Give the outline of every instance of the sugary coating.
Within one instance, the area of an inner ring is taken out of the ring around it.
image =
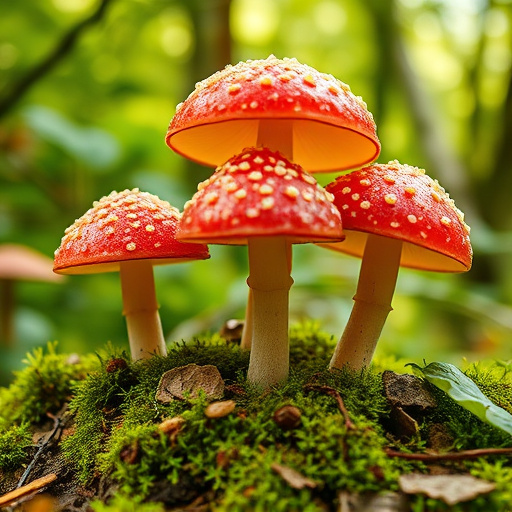
[[[464,221],[463,213],[455,206],[454,202],[436,180],[431,178],[421,169],[394,161],[387,164],[375,164],[339,177],[325,188],[335,196],[334,202],[341,214],[346,235],[345,241],[332,247],[340,251],[361,257],[364,249],[365,237],[361,237],[361,233],[372,233],[405,241],[402,253],[401,265],[419,269],[443,271],[467,271],[472,265],[472,250],[469,235],[470,230]]]
[[[259,236],[286,236],[291,243],[338,241],[343,238],[340,214],[332,203],[333,197],[320,187],[314,178],[300,167],[284,158],[280,153],[264,148],[248,148],[219,167],[209,179],[199,184],[197,192],[185,206],[178,236],[179,240],[226,244],[246,244],[248,238]]]
[[[150,259],[155,264],[177,263],[184,260],[205,259],[209,257],[207,246],[177,242],[175,235],[180,221],[179,210],[152,194],[134,189],[120,192],[115,191],[97,201],[88,211],[66,230],[60,246],[55,252],[54,271],[63,274],[77,274],[115,271],[119,270],[119,262],[140,259]]]
[[[183,103],[179,104],[166,134],[166,143],[179,154],[206,165],[218,166],[245,147],[257,145],[258,121],[265,119],[275,122],[282,120],[294,120],[293,130],[294,146],[293,160],[310,172],[354,168],[371,162],[376,159],[380,151],[380,146],[373,117],[363,100],[352,93],[349,86],[330,75],[322,73],[311,67],[300,63],[295,59],[281,59],[271,56],[263,60],[251,60],[231,65],[196,84],[196,88]]]

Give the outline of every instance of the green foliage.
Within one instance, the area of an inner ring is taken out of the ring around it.
[[[19,426],[15,425],[10,427],[0,433],[0,469],[9,471],[15,469],[20,466],[26,457],[26,450],[32,443],[32,436],[30,432],[28,423],[23,423]]]
[[[499,407],[483,394],[479,387],[472,380],[453,365],[446,363],[431,363],[422,368],[415,364],[414,367],[421,372],[427,380],[445,392],[460,405],[472,413],[480,419],[512,435],[512,415],[505,410]]]
[[[75,358],[57,353],[57,343],[48,343],[46,350],[41,347],[26,355],[25,368],[15,373],[15,380],[6,388],[0,388],[0,426],[24,422],[35,424],[42,420],[47,413],[56,414],[70,398],[74,384],[85,377],[88,372],[96,366],[96,358],[92,356],[82,356]]]
[[[89,504],[90,508],[95,512],[164,512],[164,508],[161,504],[155,503],[143,503],[135,496],[128,496],[118,493],[107,503],[103,503],[102,501],[94,501]]]

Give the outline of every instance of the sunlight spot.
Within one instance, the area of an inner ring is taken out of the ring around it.
[[[78,12],[83,11],[93,6],[96,2],[93,0],[53,0],[53,3],[58,10],[65,12]]]
[[[275,3],[271,0],[234,0],[231,9],[231,18],[232,34],[235,40],[243,44],[253,44],[260,45],[269,43],[277,32],[279,21],[279,12]]]
[[[316,5],[313,12],[313,18],[316,25],[320,31],[329,36],[335,36],[341,33],[346,26],[347,16],[343,6],[337,2],[330,0],[324,0]]]

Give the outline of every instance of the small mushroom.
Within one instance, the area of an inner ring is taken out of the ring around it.
[[[136,360],[150,357],[153,353],[165,355],[166,349],[157,305],[153,274],[153,265],[176,263],[209,258],[207,246],[177,242],[175,236],[180,220],[180,212],[168,203],[151,194],[134,189],[114,192],[98,201],[71,226],[67,228],[54,258],[54,272],[61,274],[87,274],[116,271],[120,272],[123,301],[123,312],[126,318],[132,358]]]
[[[7,346],[12,345],[15,337],[14,326],[15,282],[20,281],[59,282],[63,279],[52,273],[52,260],[47,256],[31,248],[18,244],[2,244],[0,250],[0,343]]]
[[[312,176],[277,152],[264,148],[249,148],[229,160],[207,180],[198,186],[198,191],[185,206],[178,236],[179,240],[189,242],[248,245],[250,274],[247,282],[253,293],[252,344],[248,374],[249,381],[262,386],[268,386],[284,380],[288,374],[289,351],[288,346],[288,294],[293,281],[290,276],[289,249],[292,243],[338,241],[343,239],[339,213],[332,203],[332,196],[319,186]]]
[[[356,370],[369,365],[382,329],[389,312],[400,266],[439,272],[464,272],[470,269],[472,262],[472,251],[469,235],[469,228],[464,221],[463,214],[442,187],[421,169],[394,161],[387,164],[375,164],[339,177],[325,188],[334,195],[334,202],[341,214],[346,238],[344,242],[335,244],[321,244],[332,249],[362,258],[362,262],[353,309],[344,332],[336,347],[330,366],[338,369],[347,364]]]

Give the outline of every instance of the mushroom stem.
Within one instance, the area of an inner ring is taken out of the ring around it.
[[[253,293],[251,287],[249,289],[247,300],[246,310],[244,323],[241,341],[240,346],[241,350],[250,350],[252,343],[253,319]]]
[[[123,313],[126,318],[131,353],[133,361],[148,358],[155,354],[166,356],[166,348],[156,299],[152,263],[148,260],[142,260],[125,261],[120,263],[120,272],[123,302]]]
[[[280,152],[284,156],[293,162],[293,120],[263,119],[259,121],[257,141],[257,147],[266,147],[271,150]]]
[[[391,302],[397,279],[402,247],[402,241],[376,235],[368,234],[361,267],[357,289],[354,299],[354,305],[346,327],[337,345],[330,363],[330,368],[342,368],[345,364],[357,370],[369,365],[386,319],[391,309]]]
[[[293,162],[293,120],[261,119],[258,126],[257,147],[266,147],[272,150],[279,152]],[[242,350],[250,350],[252,343],[253,315],[252,306],[253,300],[251,287],[249,289],[244,327],[240,346]],[[288,243],[288,276],[291,272],[291,244]]]
[[[289,362],[288,317],[288,302],[289,290],[293,282],[289,270],[289,244],[284,237],[256,237],[248,240],[250,274],[247,283],[252,290],[253,306],[252,310],[253,320],[253,331],[252,344],[248,374],[248,381],[263,386],[269,386],[285,380],[288,376]]]

